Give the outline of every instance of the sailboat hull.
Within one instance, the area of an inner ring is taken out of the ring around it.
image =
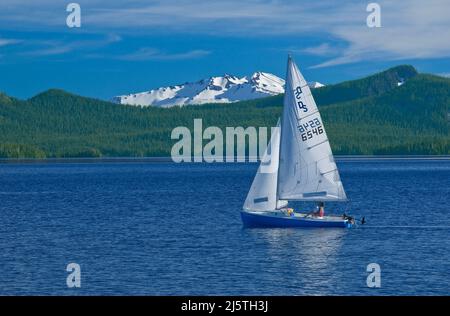
[[[272,211],[274,212],[259,212],[241,211],[241,217],[245,227],[276,227],[280,228],[287,227],[319,228],[349,228],[353,226],[348,220],[338,216],[326,216],[322,218],[307,216],[307,214],[299,214],[299,213],[288,215],[282,212]]]

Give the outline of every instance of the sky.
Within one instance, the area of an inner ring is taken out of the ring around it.
[[[401,64],[412,64],[421,72],[450,76],[450,0],[376,1],[380,8],[381,27],[368,27],[367,22],[369,1],[353,0],[293,1],[271,0],[176,0],[147,1],[89,0],[68,1],[58,0],[0,0],[0,91],[24,99],[51,88],[58,88],[74,93],[108,100],[117,95],[126,94],[228,74],[243,76],[259,71],[269,72],[281,77],[285,75],[287,54],[291,53],[307,80],[328,84],[358,78]],[[67,5],[72,2],[78,3],[81,9],[81,26],[70,28],[66,25]]]

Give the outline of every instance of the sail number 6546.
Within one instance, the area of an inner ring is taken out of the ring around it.
[[[318,126],[318,127],[312,129],[307,131],[307,132],[301,134],[302,141],[305,141],[312,138],[315,135],[319,135],[323,133],[323,129],[322,126]]]

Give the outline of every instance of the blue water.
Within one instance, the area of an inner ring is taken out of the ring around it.
[[[341,213],[345,210],[357,216],[366,216],[369,224],[352,229],[242,229],[239,213],[257,167],[253,164],[94,163],[0,164],[0,294],[52,294],[75,295],[98,294],[192,295],[247,294],[292,295],[391,295],[410,294],[415,295],[450,294],[450,160],[338,160],[342,180],[352,203],[327,205],[327,211]],[[81,288],[68,288],[66,284],[66,265],[72,261],[81,265]],[[368,263],[378,263],[381,268],[381,288],[367,288]],[[311,206],[298,203],[297,208]]]

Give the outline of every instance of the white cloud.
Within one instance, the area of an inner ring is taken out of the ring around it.
[[[317,46],[308,47],[294,50],[295,51],[308,54],[310,55],[323,56],[337,55],[339,52],[338,48],[329,44],[330,43],[323,43]]]
[[[369,28],[364,25],[344,25],[336,27],[332,32],[334,36],[348,42],[349,46],[343,50],[341,55],[315,66],[316,67],[324,67],[361,61],[414,59],[437,58],[450,57],[450,35],[450,4],[443,0],[420,1],[416,0],[388,2],[380,0],[382,28]]]
[[[159,60],[177,60],[197,58],[205,56],[211,53],[210,51],[202,50],[192,50],[184,52],[178,53],[168,53],[160,51],[159,49],[145,47],[147,48],[142,48],[135,52],[119,56],[114,58],[118,59],[134,61]]]
[[[0,47],[3,46],[5,46],[19,43],[20,41],[21,40],[13,39],[6,39],[0,38]]]
[[[105,37],[97,40],[78,40],[66,42],[55,40],[32,40],[25,42],[24,40],[25,46],[31,47],[22,52],[21,55],[28,56],[44,56],[59,55],[69,53],[73,51],[80,50],[94,50],[120,41],[123,39],[119,36],[114,34],[110,34]]]
[[[122,37],[115,34],[110,34],[103,38],[70,41],[52,40],[30,40],[26,41],[12,40],[6,40],[0,39],[0,46],[21,42],[25,49],[18,54],[24,56],[33,57],[50,56],[66,54],[75,51],[83,51],[82,57],[91,58],[108,58],[113,59],[135,61],[158,60],[178,60],[198,58],[211,54],[210,51],[199,49],[173,53],[162,51],[156,48],[148,47],[141,48],[133,52],[117,55],[107,55],[99,53],[95,53],[96,50],[117,42],[122,41]]]
[[[264,36],[295,36],[308,35],[331,39],[315,47],[298,48],[305,53],[331,58],[314,67],[325,67],[362,61],[437,58],[450,57],[450,5],[448,0],[421,0],[399,1],[377,0],[381,7],[381,28],[369,28],[366,24],[367,15],[366,6],[371,1],[349,0],[342,1],[328,0],[321,1],[279,0],[153,0],[134,0],[125,5],[121,0],[79,0],[82,10],[82,29],[88,32],[111,32],[148,34],[163,33],[188,33],[227,36],[247,36],[264,38]],[[65,26],[65,9],[66,1],[37,0],[30,3],[24,0],[3,0],[0,4],[0,28],[40,28],[47,27],[53,30],[62,30]],[[154,59],[158,54],[143,50],[140,54]],[[343,43],[337,51],[332,50],[338,40]]]
[[[82,13],[82,29],[91,27],[104,28],[114,28],[144,31],[166,30],[184,32],[198,32],[212,34],[242,35],[283,34],[311,30],[320,25],[326,26],[330,23],[339,22],[343,17],[334,14],[342,5],[332,0],[325,0],[315,4],[310,1],[288,0],[283,1],[271,0],[160,0],[135,0],[126,3],[118,0],[78,0]],[[65,7],[67,1],[36,0],[30,3],[24,0],[1,0],[0,5],[0,25],[4,27],[44,27],[44,26],[65,28]],[[353,20],[355,16],[349,15],[345,21]],[[346,0],[350,2],[354,3],[358,0]]]

